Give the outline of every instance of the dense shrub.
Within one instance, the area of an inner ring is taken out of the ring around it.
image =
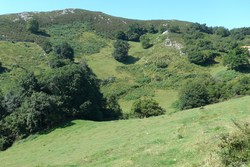
[[[4,104],[4,97],[1,91],[0,92],[0,121],[6,114],[6,110]]]
[[[57,68],[62,67],[66,65],[72,64],[72,61],[68,59],[59,58],[58,56],[53,55],[49,55],[49,57],[48,66],[52,68]]]
[[[124,31],[118,31],[115,36],[117,38],[115,39],[122,40],[127,40],[127,36]]]
[[[205,84],[205,82],[197,80],[187,84],[180,92],[180,108],[183,109],[188,109],[203,106],[209,103],[208,96],[208,92],[207,88]]]
[[[149,36],[148,38],[146,35],[142,35],[140,38],[140,41],[143,48],[146,49],[150,48],[152,45],[150,42]]]
[[[57,125],[73,119],[86,119],[99,121],[117,119],[121,118],[122,114],[116,98],[112,97],[105,99],[99,89],[99,83],[95,76],[85,63],[82,62],[78,64],[72,63],[64,66],[48,70],[48,71],[39,77],[39,79],[32,73],[28,72],[19,79],[16,87],[4,97],[0,95],[0,150],[3,150],[10,146],[16,139],[20,139],[34,133],[50,129]]]
[[[213,29],[213,33],[220,36],[225,37],[229,36],[230,35],[230,31],[224,27],[214,27]]]
[[[246,124],[242,125],[238,123],[234,124],[238,127],[238,131],[232,134],[225,134],[221,137],[221,141],[219,155],[223,164],[226,166],[230,166],[235,167],[245,166],[249,165],[250,161],[250,131],[249,124]]]
[[[147,33],[147,30],[143,27],[136,23],[134,24],[129,25],[129,27],[127,33],[127,37],[129,41],[132,41],[139,42],[139,40],[142,35]]]
[[[23,127],[25,127],[25,131],[27,131],[27,133],[31,133],[40,131],[46,129],[51,128],[61,122],[62,122],[63,114],[60,109],[61,102],[60,101],[60,97],[52,96],[49,95],[42,92],[34,92],[31,96],[31,97],[26,98],[26,99],[18,110],[19,115],[23,115],[21,122],[18,124],[24,123]]]
[[[39,30],[39,22],[37,20],[33,19],[29,20],[28,20],[26,24],[26,29],[32,33],[37,33]]]
[[[212,34],[213,30],[212,27],[208,27],[206,24],[192,23],[189,27],[188,29],[189,33],[197,32],[197,31],[209,34]]]
[[[213,63],[216,56],[218,56],[218,53],[213,52],[208,50],[206,50],[202,51],[192,52],[188,54],[188,58],[190,62],[198,65],[204,65],[208,64]]]
[[[127,41],[119,40],[117,40],[114,44],[114,53],[113,51],[112,55],[115,59],[116,60],[122,62],[126,60],[128,56],[129,45]]]
[[[55,53],[61,58],[63,58],[73,60],[74,58],[74,51],[72,47],[66,42],[64,42],[60,44],[55,46],[54,49]]]
[[[60,68],[56,68],[48,73],[42,78],[41,83],[44,91],[51,95],[60,96],[62,100],[63,104],[63,110],[71,117],[76,118],[80,118],[96,120],[102,120],[102,115],[101,111],[102,105],[102,95],[99,91],[98,83],[95,77],[87,66],[82,66],[74,64],[69,64],[71,65],[64,66]]]
[[[161,115],[165,113],[166,111],[162,108],[159,105],[156,101],[150,98],[143,98],[145,99],[140,99],[135,101],[131,109],[131,113],[136,117],[141,118],[155,116]]]
[[[42,43],[41,46],[42,48],[45,52],[46,53],[48,54],[49,53],[53,50],[52,48],[52,44],[48,41],[46,41]]]
[[[223,62],[225,66],[226,66],[230,69],[237,70],[243,70],[247,68],[248,68],[249,62],[248,58],[249,54],[248,50],[247,49],[239,48],[239,47],[235,49],[228,54],[224,56],[224,62]]]
[[[241,40],[246,39],[244,38],[248,35],[250,35],[250,28],[244,27],[242,28],[238,28],[230,30],[231,36],[236,40]]]
[[[148,33],[154,34],[159,32],[158,31],[156,27],[152,24],[150,24],[147,29]]]
[[[180,27],[176,25],[170,25],[168,28],[169,31],[173,33],[180,33]]]
[[[113,120],[118,119],[122,117],[122,111],[118,103],[118,98],[116,96],[112,95],[110,97],[109,95],[106,99],[106,108],[104,112],[104,117],[109,120]]]

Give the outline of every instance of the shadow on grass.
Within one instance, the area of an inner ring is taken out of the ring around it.
[[[0,74],[5,73],[3,72],[8,72],[9,70],[7,68],[0,66]]]
[[[125,59],[127,60],[122,62],[127,65],[131,64],[135,64],[138,60],[139,62],[139,58],[136,58],[132,56],[128,55],[127,59]]]
[[[34,34],[46,37],[50,37],[50,35],[44,31],[37,31],[39,32],[35,32]]]
[[[237,69],[236,70],[242,73],[249,74],[250,72],[250,65],[248,64],[249,65],[245,65]]]
[[[220,63],[214,60],[212,61],[211,61],[201,64],[201,66],[206,67],[211,67],[217,64],[218,64]]]
[[[43,131],[38,134],[41,135],[45,135],[50,133],[57,129],[61,129],[69,127],[74,125],[76,124],[72,121],[67,121],[69,122],[63,123],[48,130]]]

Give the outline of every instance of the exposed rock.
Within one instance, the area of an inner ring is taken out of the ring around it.
[[[161,34],[165,35],[169,34],[169,31],[167,30]]]
[[[64,9],[61,14],[61,15],[70,14],[71,13],[72,14],[76,12],[74,10],[76,9]]]
[[[21,18],[22,19],[25,21],[32,19],[32,15],[31,14],[27,12],[23,12],[23,13],[18,14]]]
[[[180,54],[182,55],[185,54],[181,51],[183,47],[183,46],[175,41],[172,41],[168,38],[167,38],[164,43],[165,46],[168,47],[172,47],[180,51]]]

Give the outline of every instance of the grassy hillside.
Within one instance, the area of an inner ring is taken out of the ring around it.
[[[66,10],[61,10],[49,12],[25,12],[16,14],[6,15],[1,15],[0,18],[1,27],[0,28],[0,40],[26,41],[34,41],[39,42],[44,40],[47,36],[36,36],[26,31],[26,21],[33,18],[38,20],[40,24],[41,29],[45,30],[50,27],[64,25],[62,26],[70,25],[74,24],[76,26],[80,29],[82,29],[94,31],[100,35],[108,37],[113,37],[117,30],[127,30],[128,26],[134,23],[138,23],[143,26],[148,26],[152,24],[159,27],[163,24],[174,24],[185,26],[189,22],[177,21],[160,20],[148,21],[144,21],[128,19],[111,16],[100,12],[95,12],[79,9],[64,9]],[[10,28],[13,31],[9,31]]]
[[[234,130],[232,119],[239,121],[244,121],[249,119],[250,97],[246,97],[234,99],[218,104],[206,106],[202,109],[195,109],[179,112],[174,114],[145,119],[137,119],[106,122],[96,122],[76,120],[42,135],[34,135],[25,140],[21,140],[8,150],[0,153],[1,166],[23,166],[27,167],[32,166],[125,166],[184,166],[215,166],[218,162],[216,154],[217,145],[219,142],[219,136],[221,133],[230,132]]]
[[[231,98],[250,94],[250,77],[249,71],[228,70],[223,64],[223,58],[238,45],[249,44],[249,35],[242,39],[234,36],[237,32],[228,36],[223,36],[213,31],[217,29],[198,24],[192,24],[187,22],[159,20],[153,21],[143,21],[120,18],[111,16],[98,12],[93,12],[77,9],[68,9],[59,11],[45,12],[32,12],[0,16],[0,63],[4,66],[0,70],[0,86],[5,97],[10,90],[15,89],[15,85],[26,71],[33,72],[37,78],[49,69],[49,61],[57,54],[53,51],[47,55],[40,46],[46,41],[52,43],[52,48],[63,42],[68,42],[74,50],[74,63],[85,61],[97,77],[101,90],[105,97],[112,95],[116,96],[126,118],[131,111],[131,107],[135,100],[145,97],[154,98],[166,111],[165,115],[153,118],[124,120],[105,122],[96,122],[76,120],[43,134],[31,136],[24,140],[19,141],[6,151],[0,153],[0,166],[111,166],[193,166],[215,166],[220,162],[215,154],[219,140],[219,134],[226,132],[230,132],[234,130],[232,119],[243,121],[249,119],[250,97],[236,98],[228,101],[191,110],[178,111],[178,102],[180,90],[194,80],[201,81],[209,80],[206,97],[211,96],[209,103],[220,102]],[[144,50],[140,42],[128,41],[130,47],[127,60],[123,62],[116,61],[112,55],[113,51],[114,35],[119,29],[126,32],[133,23],[137,23],[140,27],[149,28],[152,23],[158,31],[163,25],[165,29],[163,35],[161,30],[157,33],[147,33],[142,36],[147,38],[152,46]],[[216,55],[213,61],[200,65],[191,63],[188,56],[199,51],[207,51],[203,54],[208,55],[212,53]],[[26,30],[26,21],[32,18],[38,20],[41,32],[33,34]]]
[[[6,92],[10,90],[10,89],[13,85],[16,80],[17,77],[23,74],[26,70],[31,71],[32,71],[37,75],[38,75],[48,68],[47,61],[48,63],[48,58],[45,54],[44,52],[37,44],[28,42],[12,42],[0,41],[0,62],[2,62],[4,69],[5,67],[6,72],[1,74],[0,75],[0,85],[3,91]]]

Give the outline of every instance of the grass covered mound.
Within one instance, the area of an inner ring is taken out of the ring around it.
[[[249,119],[249,108],[250,96],[231,100],[221,103],[207,106],[202,109],[194,109],[176,113],[169,116],[161,116],[144,119],[136,119],[106,122],[96,122],[76,120],[43,134],[31,136],[27,139],[15,143],[14,146],[4,152],[0,153],[1,166],[71,166],[157,166],[201,166],[205,165],[212,166],[221,163],[216,154],[220,140],[220,134],[233,131],[236,129],[231,119],[242,121]]]

